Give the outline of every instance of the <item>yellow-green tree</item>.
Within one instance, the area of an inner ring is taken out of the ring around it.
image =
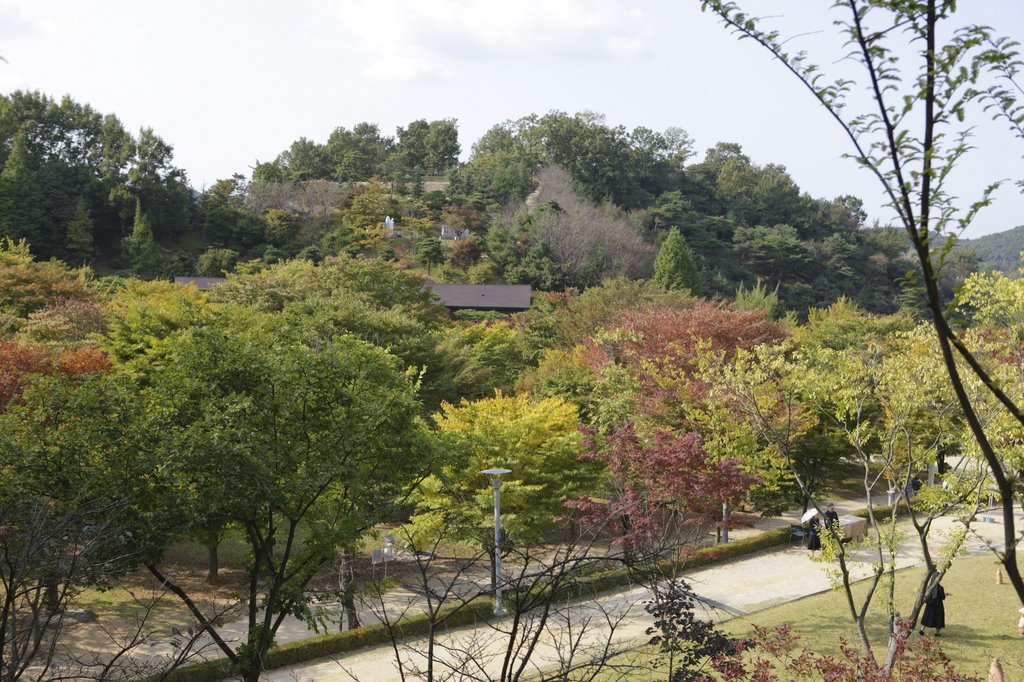
[[[398,201],[378,179],[374,178],[365,187],[362,193],[354,197],[350,208],[345,212],[344,219],[345,226],[353,233],[354,242],[362,246],[373,246],[385,238],[383,227],[386,216],[397,216],[400,208]]]
[[[152,353],[166,354],[175,343],[169,338],[175,333],[183,329],[210,323],[215,315],[215,307],[207,303],[207,295],[194,287],[182,287],[166,281],[145,282],[138,280],[128,280],[124,288],[113,296],[108,305],[108,332],[100,342],[103,349],[116,363],[126,363]]]
[[[891,617],[899,611],[912,628],[932,586],[940,581],[960,549],[966,531],[950,533],[946,541],[938,544],[928,534],[935,517],[953,513],[968,528],[976,512],[986,468],[980,458],[962,458],[934,485],[924,485],[919,495],[911,492],[914,479],[926,481],[928,468],[948,452],[961,452],[967,432],[956,408],[956,401],[942,374],[938,348],[925,326],[909,332],[896,333],[858,348],[835,349],[825,348],[807,349],[793,375],[805,400],[817,407],[818,415],[843,429],[861,464],[871,530],[867,542],[873,557],[874,574],[868,584],[867,598],[858,602],[850,588],[846,546],[838,542],[826,543],[825,558],[839,560],[836,577],[844,589],[851,616],[866,654],[872,656],[873,647],[864,621],[872,596],[881,591]],[[902,540],[895,526],[899,508],[907,512],[925,563],[925,572],[911,603],[896,608],[896,557]],[[879,508],[878,499],[895,502],[892,507]]]
[[[447,369],[453,386],[459,396],[470,399],[482,398],[492,394],[496,389],[507,393],[515,386],[519,377],[530,365],[527,357],[524,339],[517,330],[506,324],[479,323],[466,327],[457,327],[449,330],[441,348],[448,356]]]
[[[432,539],[445,529],[466,542],[490,547],[493,540],[492,489],[480,471],[498,466],[512,470],[502,485],[502,523],[511,542],[525,547],[538,542],[546,532],[555,527],[567,501],[593,491],[596,473],[595,464],[577,459],[583,448],[575,406],[559,398],[548,398],[536,401],[525,395],[512,397],[497,393],[492,397],[456,405],[446,404],[436,418],[442,453],[440,465],[419,487],[412,523],[415,537]]]

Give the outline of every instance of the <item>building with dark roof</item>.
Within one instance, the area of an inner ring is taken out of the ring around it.
[[[443,305],[451,311],[464,310],[488,310],[506,313],[522,312],[529,309],[531,304],[531,285],[474,285],[452,284],[429,284],[425,286],[437,295]]]
[[[436,284],[428,282],[424,287],[436,294],[441,304],[453,312],[460,310],[480,310],[507,313],[521,312],[530,309],[532,292],[530,285],[486,285]],[[175,276],[174,282],[182,286],[193,285],[202,290],[208,290],[226,281],[225,277],[205,277]]]

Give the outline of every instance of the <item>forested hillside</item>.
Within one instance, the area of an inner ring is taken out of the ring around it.
[[[976,239],[963,239],[960,244],[964,250],[976,257],[978,268],[982,270],[997,270],[1011,277],[1015,278],[1020,276],[1021,260],[1021,253],[1024,249],[1024,225],[1006,231],[984,236]]]
[[[740,287],[776,290],[782,307],[800,314],[846,296],[869,311],[887,312],[900,307],[898,280],[908,269],[902,236],[890,229],[866,226],[860,199],[847,195],[819,199],[804,194],[782,166],[749,158],[738,145],[722,142],[700,155],[683,129],[654,130],[609,125],[600,114],[553,112],[498,124],[473,144],[468,163],[458,162],[461,147],[455,119],[412,121],[389,137],[372,122],[337,128],[323,143],[301,137],[271,161],[257,163],[251,177],[233,175],[198,193],[174,164],[171,145],[147,127],[133,134],[116,118],[66,98],[58,102],[38,92],[16,92],[0,100],[0,235],[28,241],[36,258],[59,258],[73,265],[89,264],[101,274],[123,273],[153,278],[256,270],[282,260],[301,258],[315,262],[340,253],[395,261],[445,282],[528,283],[541,290],[583,289],[613,277],[650,278],[659,247],[672,228],[677,228],[698,274],[700,293],[713,298],[732,298]],[[393,217],[394,230],[382,229],[387,216]]]

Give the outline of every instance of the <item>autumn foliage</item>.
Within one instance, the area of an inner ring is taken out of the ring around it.
[[[56,260],[46,262],[0,262],[0,311],[12,315],[24,317],[56,300],[92,298],[88,289],[85,271],[71,269]]]
[[[89,345],[62,350],[57,356],[57,368],[60,372],[72,377],[104,371],[110,368],[112,364],[102,350],[98,346]]]
[[[840,646],[840,656],[821,655],[798,647],[800,638],[787,626],[772,630],[755,626],[756,636],[752,643],[753,649],[730,651],[713,659],[710,664],[714,672],[697,676],[698,682],[766,682],[770,680],[821,680],[831,682],[972,682],[981,679],[958,672],[936,640],[929,637],[916,638],[911,647],[908,638],[909,630],[903,627],[896,640],[898,651],[891,669],[880,666],[844,642]]]
[[[105,354],[96,346],[86,346],[70,348],[55,352],[47,345],[28,341],[0,339],[0,411],[22,392],[29,376],[36,374],[50,374],[57,371],[70,377],[74,377],[110,369],[111,363]]]
[[[594,369],[613,363],[627,366],[639,380],[645,397],[643,404],[648,410],[656,410],[663,401],[678,396],[682,388],[696,400],[702,396],[705,386],[694,377],[699,352],[722,352],[727,360],[739,349],[750,349],[760,344],[778,342],[786,336],[783,324],[772,320],[761,310],[741,311],[701,300],[689,308],[681,309],[654,305],[624,312],[617,316],[605,333],[586,340],[583,353],[584,361]]]
[[[29,314],[28,319],[19,333],[33,340],[48,342],[73,343],[86,340],[93,334],[102,334],[107,328],[103,307],[95,301],[87,298],[61,298],[44,307]]]
[[[744,473],[738,460],[728,459],[715,461],[708,456],[698,435],[690,433],[679,435],[657,430],[649,441],[642,441],[630,423],[619,431],[600,440],[590,431],[581,459],[600,460],[606,467],[614,498],[605,505],[585,496],[568,504],[590,522],[602,526],[617,524],[622,530],[615,542],[628,547],[648,547],[661,544],[670,536],[677,525],[705,527],[718,523],[723,503],[736,504],[758,480],[755,476]]]

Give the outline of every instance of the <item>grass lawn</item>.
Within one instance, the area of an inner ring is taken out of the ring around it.
[[[1000,657],[1009,680],[1024,680],[1024,638],[1016,632],[1019,604],[1011,584],[997,585],[995,578],[997,564],[991,554],[959,558],[943,582],[947,593],[945,608],[947,626],[941,637],[943,649],[963,673],[985,677],[993,657]],[[855,645],[857,640],[842,592],[831,592],[808,597],[726,622],[723,628],[735,635],[753,634],[752,624],[768,627],[789,624],[800,637],[803,646],[818,653],[837,653],[839,638],[843,637]],[[897,610],[907,614],[923,573],[923,569],[906,569],[898,574],[896,596]],[[877,648],[882,649],[885,643],[886,619],[883,595],[877,593],[868,614],[869,636]],[[855,590],[855,594],[864,595],[867,585],[861,582]]]
[[[153,628],[167,630],[173,625],[183,629],[193,623],[193,617],[176,595],[163,591],[146,569],[140,568],[121,579],[116,586],[106,590],[88,589],[75,595],[71,602],[71,608],[92,611],[106,626],[129,627],[148,611],[148,623]],[[244,594],[242,566],[250,549],[242,532],[231,532],[226,535],[219,545],[220,583],[216,588],[206,584],[208,549],[198,541],[186,540],[175,543],[167,548],[160,563],[163,573],[180,585],[209,613],[236,601]],[[358,548],[356,565],[357,585],[364,588],[375,573],[369,561],[372,549],[384,546],[384,534],[395,531],[391,526],[381,526],[376,533],[368,533],[362,539]],[[475,556],[475,550],[453,543],[446,543],[436,549],[441,559],[434,570],[442,570],[446,563]],[[391,564],[385,589],[397,586],[402,578],[416,580],[416,570],[411,561]],[[334,566],[328,564],[311,585],[312,589],[334,588],[338,584]],[[485,554],[479,560],[479,573],[489,574],[489,557]],[[309,536],[308,527],[300,526],[296,536],[301,542]],[[395,532],[397,542],[401,543],[401,535]],[[162,596],[153,603],[154,598],[162,592]]]
[[[126,587],[119,586],[108,590],[86,590],[76,595],[71,604],[72,608],[92,611],[103,623],[117,627],[127,627],[138,619],[146,617],[151,629],[168,629],[172,625],[187,626],[190,622],[189,613],[175,595],[166,594],[154,601],[155,592],[133,585],[131,591]]]
[[[1000,657],[1007,681],[1024,682],[1024,638],[1017,633],[1019,603],[1011,584],[997,585],[995,579],[997,564],[991,554],[959,558],[943,582],[947,593],[945,604],[947,626],[939,639],[944,651],[962,673],[986,679],[992,658]],[[844,638],[859,650],[844,596],[841,592],[829,592],[811,596],[723,622],[720,627],[730,635],[744,637],[754,635],[753,624],[771,628],[787,624],[800,636],[799,646],[820,654],[839,654],[839,638]],[[613,666],[598,675],[598,682],[613,682],[664,679],[664,671],[659,671],[655,649],[648,646],[621,654],[613,659]],[[877,594],[869,612],[869,635],[878,655],[883,655],[886,641],[886,616],[881,594]],[[907,569],[898,573],[896,597],[898,610],[908,611],[918,583],[923,573],[922,569]],[[697,613],[697,616],[718,621],[719,612]],[[864,595],[867,585],[862,583],[855,587],[855,594]]]

